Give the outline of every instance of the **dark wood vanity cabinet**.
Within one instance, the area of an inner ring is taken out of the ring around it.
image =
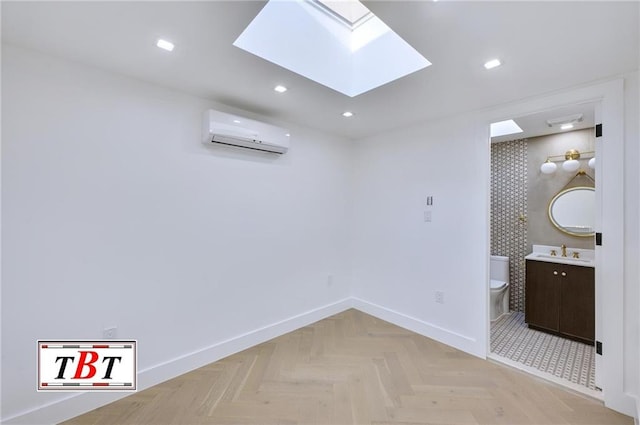
[[[552,333],[593,345],[595,334],[595,280],[594,269],[590,267],[569,265],[531,260],[526,260],[525,316],[525,321],[530,328]]]

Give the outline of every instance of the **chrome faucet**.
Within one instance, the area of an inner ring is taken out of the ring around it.
[[[567,257],[566,250],[566,245],[562,244],[561,247],[561,253],[562,257]]]

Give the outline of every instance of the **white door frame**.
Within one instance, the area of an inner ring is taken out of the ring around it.
[[[596,247],[596,338],[603,343],[603,354],[599,363],[601,367],[599,371],[605,406],[631,416],[635,414],[635,399],[624,391],[624,318],[623,313],[624,293],[624,164],[621,159],[624,151],[624,80],[617,79],[608,82],[587,86],[506,105],[486,112],[484,124],[488,136],[490,123],[579,103],[600,102],[603,136],[596,141],[597,159],[597,177],[596,190],[601,200],[601,208],[596,217],[596,231],[602,233],[603,245]],[[487,270],[490,252],[490,232],[486,232]],[[490,354],[490,325],[487,313],[487,354]],[[490,197],[490,182],[486,181],[486,199]],[[485,176],[490,176],[490,164],[487,160]],[[490,140],[486,140],[488,151]]]

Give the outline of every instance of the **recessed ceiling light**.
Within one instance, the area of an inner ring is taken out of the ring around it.
[[[286,87],[282,85],[278,85],[274,87],[274,91],[278,92],[279,93],[283,93],[287,91],[288,90],[287,87]]]
[[[345,111],[342,115],[344,117],[352,117],[354,114],[353,113],[349,111]]]
[[[491,69],[497,67],[501,65],[501,63],[499,59],[492,59],[484,64],[484,67],[487,69]]]
[[[156,46],[167,51],[172,51],[174,48],[174,44],[168,41],[162,39],[158,39]]]
[[[565,123],[567,124],[562,124],[560,127],[561,130],[566,130],[571,129],[575,126],[571,123]]]

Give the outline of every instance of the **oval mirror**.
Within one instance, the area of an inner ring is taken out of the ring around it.
[[[572,187],[558,193],[550,202],[548,212],[549,217],[553,225],[561,231],[567,234],[575,236],[586,237],[595,235],[595,189],[592,187]]]

